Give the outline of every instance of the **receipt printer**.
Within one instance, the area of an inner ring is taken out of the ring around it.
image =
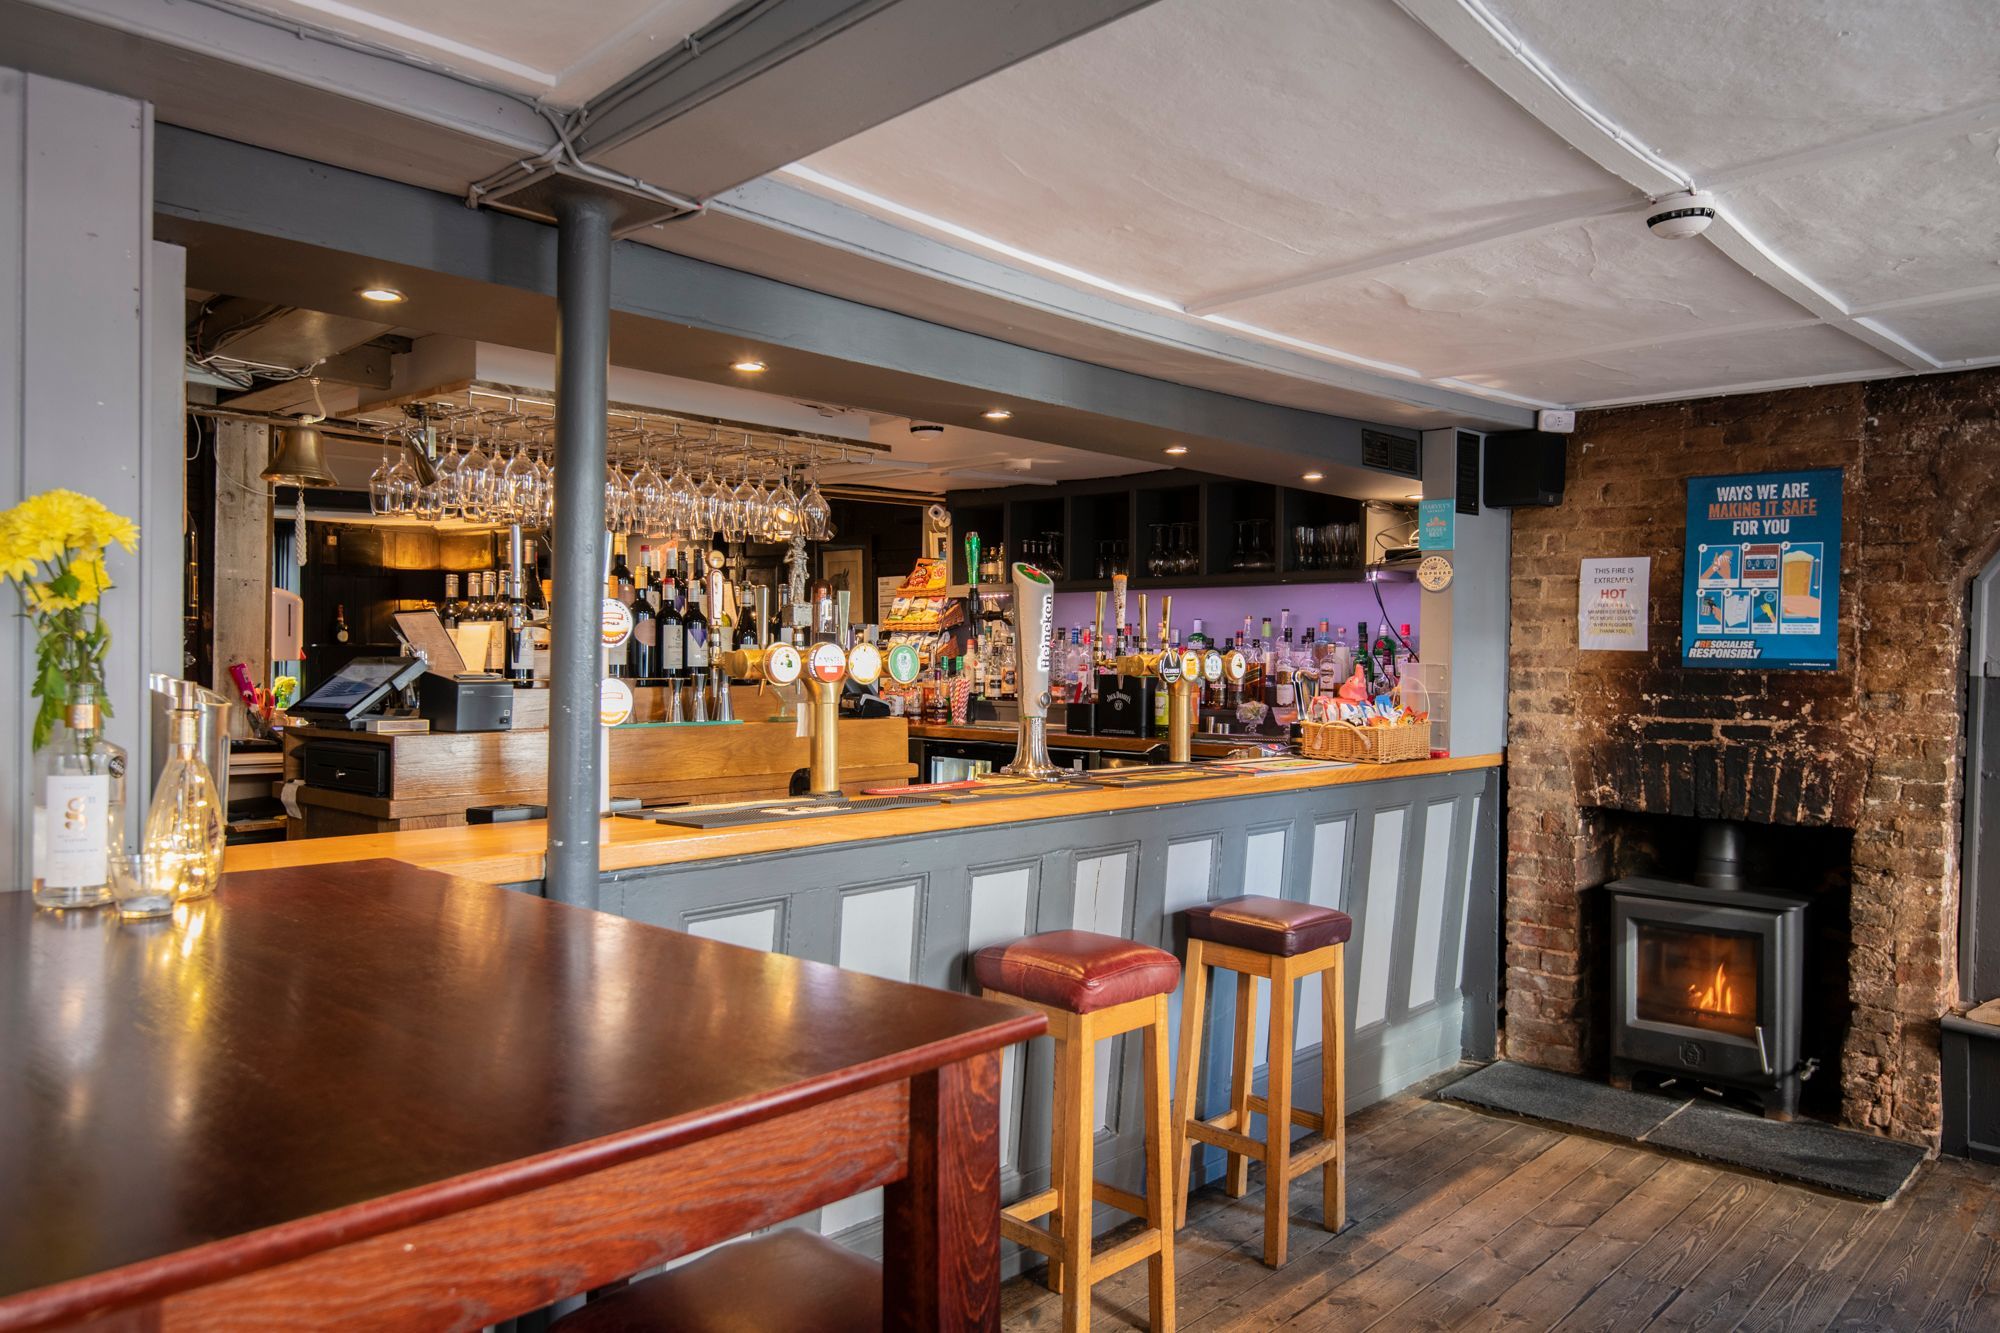
[[[419,681],[419,711],[435,732],[474,732],[511,730],[515,689],[506,678],[486,673],[467,673],[447,676],[433,671],[424,674]]]

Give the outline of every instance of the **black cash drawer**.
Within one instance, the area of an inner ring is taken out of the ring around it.
[[[350,792],[371,797],[388,797],[391,793],[391,747],[333,741],[310,741],[301,746],[300,770],[302,778],[308,785]]]

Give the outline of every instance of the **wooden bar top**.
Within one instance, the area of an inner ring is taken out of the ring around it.
[[[111,913],[38,913],[25,892],[0,897],[0,1286],[0,1330],[69,1323],[520,1194],[888,1084],[1040,1034],[1045,1020],[1020,1009],[704,939],[380,860],[227,876],[214,900],[184,905],[178,921],[122,923]]]
[[[1003,745],[1012,747],[1018,731],[1014,725],[1002,723],[974,723],[963,725],[911,722],[908,733],[913,738]],[[1049,731],[1047,744],[1053,749],[1079,749],[1114,753],[1143,754],[1156,750],[1166,754],[1168,742],[1164,737],[1135,737],[1099,736],[1063,731]],[[1193,739],[1191,752],[1196,758],[1225,756],[1239,749],[1255,749],[1268,742],[1281,742],[1283,737],[1197,735]]]
[[[1443,774],[1498,767],[1503,756],[1488,754],[1373,765],[1347,765],[1298,773],[1198,779],[1166,785],[1119,788],[1061,784],[1034,796],[894,809],[785,823],[777,821],[707,830],[664,826],[642,820],[610,818],[601,829],[600,867],[609,872],[1021,822],[1081,816],[1175,804]],[[229,848],[226,864],[230,870],[335,863],[383,857],[494,884],[540,880],[547,832],[541,820],[520,823],[304,840]]]

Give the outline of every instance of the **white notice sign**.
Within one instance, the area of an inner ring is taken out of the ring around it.
[[[1579,589],[1579,648],[1585,650],[1620,651],[1647,651],[1650,591],[1650,557],[1615,557],[1582,560]]]

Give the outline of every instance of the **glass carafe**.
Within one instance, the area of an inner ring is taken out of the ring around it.
[[[204,897],[214,892],[221,876],[226,835],[225,800],[199,751],[199,711],[176,708],[171,712],[173,747],[148,812],[143,851],[169,857],[178,868],[176,896],[183,900]]]
[[[125,751],[103,738],[101,695],[95,684],[72,683],[63,720],[34,757],[33,805],[33,899],[37,906],[57,909],[98,907],[111,902],[110,857],[125,851],[124,800]]]

